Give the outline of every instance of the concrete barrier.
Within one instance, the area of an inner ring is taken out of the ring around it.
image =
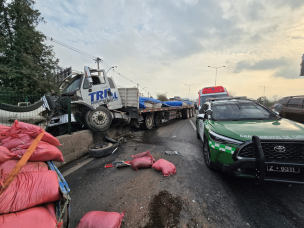
[[[87,153],[88,153],[88,147],[94,143],[95,143],[104,141],[104,137],[107,136],[113,138],[126,133],[130,132],[131,128],[128,126],[124,127],[110,127],[107,132],[93,132],[89,130],[85,130],[77,132],[75,132],[71,135],[64,135],[56,137],[60,142],[63,145],[58,147],[61,151],[63,155],[64,161],[65,162],[55,162],[56,166],[59,167],[72,161],[82,156]]]

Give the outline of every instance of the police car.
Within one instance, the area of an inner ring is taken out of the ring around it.
[[[266,181],[270,181],[303,184],[304,164],[304,125],[287,119],[282,118],[275,113],[253,100],[242,97],[227,97],[225,98],[212,98],[208,100],[202,105],[196,120],[197,130],[197,138],[203,142],[203,153],[206,166],[210,169],[217,169],[233,175],[237,177],[245,177],[254,178],[260,183]]]

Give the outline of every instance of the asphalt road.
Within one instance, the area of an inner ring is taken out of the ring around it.
[[[96,210],[103,211],[114,211],[119,212],[126,211],[122,227],[235,227],[277,227],[304,227],[304,186],[278,183],[267,183],[262,186],[256,185],[252,180],[235,178],[216,171],[209,170],[204,164],[202,150],[202,144],[196,137],[196,133],[190,121],[195,122],[195,116],[191,119],[181,119],[168,121],[159,128],[148,131],[136,131],[130,140],[117,150],[113,155],[91,161],[65,177],[71,189],[72,204],[71,215],[71,227],[74,228],[85,213]],[[154,169],[142,169],[136,172],[130,167],[105,169],[104,165],[113,161],[127,161],[132,159],[131,155],[142,152],[149,150],[156,160],[163,158],[175,164],[177,172],[174,176],[165,177]],[[179,155],[168,155],[163,152],[169,150],[178,151]],[[64,171],[81,162],[80,160],[62,169]]]

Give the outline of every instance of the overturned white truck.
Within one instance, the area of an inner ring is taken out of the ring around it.
[[[195,113],[193,105],[174,107],[140,108],[139,101],[139,93],[138,88],[117,88],[113,78],[107,76],[105,70],[90,69],[89,67],[84,67],[84,74],[73,74],[67,77],[61,84],[59,89],[61,93],[60,96],[50,95],[46,95],[42,98],[44,110],[40,115],[48,119],[47,127],[49,131],[60,129],[58,134],[65,134],[67,128],[69,108],[71,115],[70,114],[71,122],[86,126],[93,131],[106,131],[113,122],[120,124],[130,124],[137,127],[141,126],[145,129],[150,129],[154,126],[159,127],[164,119],[168,120],[176,118],[191,118]]]

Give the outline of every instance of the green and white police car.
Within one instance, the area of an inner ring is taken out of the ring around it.
[[[199,111],[196,122],[197,128],[197,138],[203,140],[203,149],[205,164],[210,169],[218,169],[238,177],[247,177],[256,178],[257,182],[271,181],[304,184],[304,125],[287,119],[281,118],[277,113],[270,110],[253,100],[242,97],[225,97],[227,98],[210,99],[203,105]]]

